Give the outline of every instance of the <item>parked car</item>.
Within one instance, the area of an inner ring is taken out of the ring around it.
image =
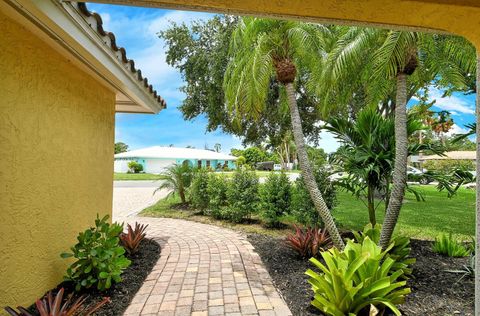
[[[256,164],[256,168],[257,170],[266,171],[270,171],[274,170],[274,162],[272,161],[268,161],[264,162],[260,162]]]
[[[282,165],[280,164],[274,164],[273,169],[275,171],[281,171],[282,169]]]
[[[425,169],[423,170],[418,169],[412,166],[407,166],[407,180],[413,182],[417,182],[424,185],[428,184],[434,180],[430,177]]]

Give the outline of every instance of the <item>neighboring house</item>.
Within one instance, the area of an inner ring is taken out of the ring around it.
[[[434,155],[424,156],[418,159],[421,161],[436,160],[469,160],[476,161],[476,152],[474,151],[452,151],[448,152],[445,152],[443,156],[438,155]]]
[[[86,10],[85,4],[56,0],[0,1],[0,65],[2,72],[0,79],[0,146],[2,154],[2,167],[0,171],[0,220],[1,230],[0,307],[21,305],[28,306],[48,290],[58,286],[70,261],[60,258],[60,253],[68,250],[76,241],[78,233],[91,226],[97,215],[111,214],[112,198],[114,131],[115,112],[156,113],[166,107],[165,103],[127,57],[124,49],[116,46],[114,35],[103,30],[101,17]]]
[[[131,161],[135,161],[143,165],[144,172],[149,173],[160,173],[173,164],[187,164],[193,167],[209,167],[213,169],[223,169],[225,168],[234,169],[237,157],[209,150],[204,150],[189,148],[163,147],[158,146],[155,146],[123,153],[115,154],[114,171],[120,173],[125,173],[129,171],[128,164]]]

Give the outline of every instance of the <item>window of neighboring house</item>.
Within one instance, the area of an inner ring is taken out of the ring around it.
[[[206,162],[206,166],[209,167],[210,167],[210,160],[207,160]]]
[[[198,168],[201,168],[202,166],[202,161],[200,160],[198,160],[197,164]]]

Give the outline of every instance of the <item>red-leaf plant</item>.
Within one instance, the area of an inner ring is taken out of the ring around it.
[[[287,235],[286,240],[288,245],[299,254],[302,258],[308,258],[316,256],[319,252],[322,249],[331,247],[331,240],[328,235],[327,231],[320,228],[314,227],[309,227],[303,228],[298,225],[294,225],[295,233],[291,233]]]
[[[123,247],[124,247],[128,254],[132,255],[138,251],[138,248],[141,242],[145,238],[146,234],[145,231],[148,225],[142,225],[137,222],[136,221],[134,230],[130,224],[127,225],[127,233],[121,233],[119,236]]]
[[[70,295],[66,301],[63,300],[64,289],[62,287],[57,293],[54,299],[51,291],[46,296],[41,299],[38,299],[35,304],[40,316],[87,316],[91,315],[104,305],[110,302],[109,297],[104,297],[103,300],[96,304],[91,306],[85,306],[86,296],[80,296],[74,302],[72,299],[74,295]],[[6,307],[5,309],[7,313],[13,316],[35,316],[24,307],[19,306],[16,310],[10,307]]]

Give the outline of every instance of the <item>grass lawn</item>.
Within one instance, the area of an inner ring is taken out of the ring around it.
[[[258,177],[268,177],[271,173],[275,172],[279,173],[279,171],[262,171],[256,170],[255,172]],[[234,171],[229,171],[225,172],[218,172],[224,175],[228,178],[229,178],[233,177],[234,173]],[[293,170],[285,172],[288,176],[288,174],[296,173],[300,173],[300,171],[296,170]]]
[[[418,187],[425,195],[426,202],[417,202],[412,194],[408,193],[401,211],[398,224],[395,233],[418,239],[433,239],[442,233],[452,233],[462,239],[468,240],[475,232],[475,190],[460,189],[456,196],[449,199],[445,192],[439,192],[431,185]],[[179,201],[176,197],[165,200],[161,200],[156,204],[142,211],[142,216],[164,217],[186,219],[230,228],[250,233],[260,233],[277,236],[285,235],[290,229],[280,229],[276,230],[264,229],[260,224],[258,220],[243,224],[234,224],[218,220],[202,215],[195,211],[177,207]],[[347,193],[339,191],[337,195],[338,199],[338,206],[334,209],[333,214],[340,228],[347,230],[353,229],[360,230],[368,223],[368,214],[364,204]],[[377,220],[380,224],[383,220],[384,212],[382,203],[377,210]],[[291,223],[289,217],[286,222]]]
[[[460,189],[456,195],[449,199],[446,192],[438,192],[434,185],[418,186],[419,190],[423,192],[425,198],[425,202],[417,202],[413,194],[407,192],[396,229],[396,233],[419,239],[433,239],[442,233],[447,233],[451,232],[460,238],[468,239],[475,234],[475,190],[464,189]],[[342,192],[338,192],[338,204],[332,213],[342,228],[355,229],[361,229],[364,224],[368,223],[368,214],[366,208],[361,201],[357,200],[348,193]],[[384,206],[380,205],[377,210],[377,221],[381,223],[384,217]]]
[[[140,173],[136,174],[130,173],[114,173],[114,180],[116,181],[129,180],[157,180],[159,176],[160,175],[145,173]]]

